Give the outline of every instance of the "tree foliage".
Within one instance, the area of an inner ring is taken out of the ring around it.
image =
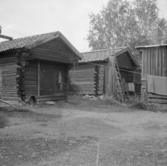
[[[109,0],[106,6],[103,6],[102,10],[97,14],[90,13],[90,24],[89,33],[87,37],[88,42],[90,47],[94,50],[95,49],[102,49],[115,46],[118,47],[125,46],[129,46],[132,48],[137,45],[161,44],[167,43],[167,20],[159,17],[159,11],[156,0],[135,0],[131,1],[123,0]]]

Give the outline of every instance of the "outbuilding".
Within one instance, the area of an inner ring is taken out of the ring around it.
[[[83,57],[83,59],[79,61],[79,64],[74,66],[70,71],[70,89],[69,89],[71,94],[75,93],[79,94],[98,95],[106,95],[111,96],[115,95],[116,92],[113,90],[113,86],[117,86],[112,84],[114,83],[112,82],[117,82],[116,77],[112,80],[113,79],[111,74],[113,70],[113,65],[112,67],[114,57],[115,55],[118,66],[117,66],[120,72],[121,76],[121,81],[123,85],[123,91],[127,93],[135,93],[140,94],[140,89],[141,83],[140,72],[136,71],[137,70],[139,66],[137,62],[132,54],[131,50],[127,47],[122,47],[124,48],[118,48],[107,50],[107,49],[91,51],[92,52],[86,52],[82,53]]]
[[[68,89],[68,71],[72,66],[74,62],[76,62],[83,57],[72,44],[66,39],[64,35],[57,31],[58,32],[54,32],[43,34],[16,39],[9,41],[5,41],[0,43],[0,90],[2,99],[9,100],[14,100],[21,101],[19,100],[34,102],[38,101],[42,101],[55,100],[55,101],[67,99]]]
[[[156,45],[140,46],[136,47],[142,54],[142,83],[141,94],[141,98],[143,101],[147,101],[149,103],[163,104],[167,104],[167,44],[162,44],[164,45]]]

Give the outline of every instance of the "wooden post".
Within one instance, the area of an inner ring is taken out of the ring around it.
[[[112,81],[113,83],[112,78],[113,78],[112,75],[113,75],[112,72],[113,74],[112,69],[112,61],[110,49],[108,44],[106,40],[106,42],[108,53],[108,60],[109,58],[107,68],[107,72],[105,76],[106,77],[107,75],[106,82],[106,94],[107,96],[111,96],[111,95],[113,92],[113,86]]]
[[[116,80],[115,73],[116,75],[115,62],[116,55],[115,52],[115,46],[114,44],[113,51],[113,62],[112,60],[113,64],[112,63],[113,71],[113,94],[115,97],[116,93],[116,89],[115,84],[116,86],[115,81],[116,81],[115,78]]]
[[[40,61],[38,59],[38,96],[40,96]]]

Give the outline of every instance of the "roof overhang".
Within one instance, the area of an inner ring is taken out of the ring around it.
[[[115,53],[115,56],[118,56],[122,54],[127,52],[129,55],[132,61],[137,68],[138,65],[129,47],[126,47],[121,50]],[[114,54],[113,55],[114,57]]]

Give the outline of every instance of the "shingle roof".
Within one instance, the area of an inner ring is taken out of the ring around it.
[[[10,41],[8,41],[0,42],[0,52],[4,52],[6,51],[18,49],[24,48],[28,47],[26,48],[32,48],[35,44],[35,46],[38,45],[42,44],[42,42],[45,42],[53,39],[59,37],[66,43],[77,56],[78,56],[81,60],[82,56],[68,40],[58,31],[57,32],[53,32],[44,34],[42,34],[31,36],[26,37],[22,38],[14,39]]]
[[[51,33],[43,34],[31,36],[26,37],[22,38],[15,39],[10,41],[5,41],[0,43],[0,52],[2,52],[14,49],[23,48],[28,45],[32,43],[36,42],[40,40],[42,40],[46,38],[50,37],[56,33],[54,32]]]
[[[80,63],[90,62],[97,61],[103,61],[107,60],[108,56],[109,58],[108,50],[106,49],[102,49],[104,50],[95,50],[95,51],[80,53],[83,55],[83,59],[78,62]],[[114,49],[110,49],[111,56],[112,55],[114,55],[114,50],[115,50],[116,55],[117,54],[122,50],[125,48],[120,47],[115,49]]]

